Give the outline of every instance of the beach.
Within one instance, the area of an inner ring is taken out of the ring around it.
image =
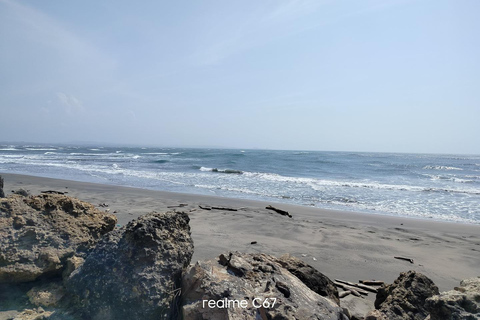
[[[195,249],[191,263],[201,260],[213,259],[222,253],[233,251],[252,253],[265,253],[277,256],[290,254],[303,260],[332,279],[342,279],[355,282],[359,280],[374,279],[392,283],[402,271],[417,270],[432,279],[441,291],[451,290],[463,279],[479,276],[480,259],[480,225],[455,223],[330,210],[286,204],[159,191],[14,174],[0,173],[5,181],[4,191],[7,196],[14,190],[22,188],[34,194],[49,190],[64,192],[68,195],[93,204],[116,215],[119,227],[140,216],[153,211],[184,211],[188,213]],[[291,213],[291,218],[266,209],[268,204]],[[414,263],[393,258],[397,256],[411,258]]]

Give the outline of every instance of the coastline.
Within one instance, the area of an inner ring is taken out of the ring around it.
[[[124,225],[134,218],[152,211],[165,211],[170,210],[185,211],[189,213],[195,251],[192,262],[215,258],[221,253],[230,251],[261,252],[278,256],[288,253],[305,261],[332,279],[338,278],[353,281],[361,279],[376,279],[391,283],[402,271],[415,270],[428,276],[435,282],[441,291],[450,290],[462,279],[478,276],[478,266],[480,262],[480,225],[475,225],[331,210],[276,203],[150,190],[5,173],[0,173],[5,180],[4,190],[7,196],[14,190],[24,188],[34,195],[46,190],[66,192],[70,196],[97,205],[107,203],[109,211],[118,215],[118,224]],[[294,218],[287,218],[264,208],[269,204],[290,212]],[[215,210],[202,210],[199,206],[234,208],[239,211]],[[414,259],[414,264],[392,258],[402,256]],[[257,244],[250,243],[257,240]]]

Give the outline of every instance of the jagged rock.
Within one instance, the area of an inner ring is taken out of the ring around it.
[[[185,320],[198,320],[205,319],[216,320],[239,319],[332,319],[339,320],[348,318],[334,300],[315,293],[283,265],[291,267],[299,262],[295,260],[280,259],[264,254],[244,254],[236,252],[225,255],[220,255],[218,261],[214,260],[198,262],[187,270],[184,275],[182,284],[183,316]]]
[[[75,254],[80,255],[85,255],[87,251],[91,250],[102,235],[114,229],[116,222],[116,216],[98,210],[91,204],[67,196],[42,194],[37,196],[25,197],[14,195],[0,199],[0,283],[16,283],[33,281],[42,276],[53,276],[60,275],[65,267],[67,259]]]
[[[166,213],[151,213],[130,222],[125,226],[107,234],[103,238],[81,266],[71,274],[66,283],[67,290],[73,295],[74,304],[85,319],[99,320],[122,319],[140,319],[144,320],[155,319],[177,319],[178,313],[177,304],[179,300],[181,276],[182,272],[189,264],[193,253],[193,242],[190,235],[189,218],[185,212],[168,212]]]
[[[295,257],[289,255],[285,255],[275,260],[279,263],[285,268],[302,281],[305,285],[318,294],[322,296],[327,297],[338,304],[340,304],[340,300],[338,295],[338,291],[334,283],[330,279],[314,268],[303,261]]]
[[[55,282],[52,282],[45,285],[39,287],[35,287],[26,293],[31,303],[36,306],[41,307],[56,307],[64,296],[65,295],[65,291],[64,287],[60,284]]]
[[[13,320],[39,320],[50,319],[50,316],[54,313],[51,311],[45,311],[43,308],[39,307],[40,308],[32,309],[26,309],[21,312],[14,317]]]
[[[430,320],[442,320],[447,319],[458,320],[463,319],[472,320],[476,320],[480,319],[480,277],[467,279],[460,282],[460,287],[456,287],[455,290],[444,292],[429,298],[426,301],[426,308],[430,313]]]
[[[4,185],[4,181],[2,177],[0,175],[0,198],[4,198],[5,196],[5,194],[3,190]]]
[[[371,320],[377,319],[400,320],[423,320],[428,316],[428,312],[424,307],[426,299],[439,293],[438,288],[429,278],[422,274],[412,271],[402,272],[393,284],[382,286],[378,291],[375,302],[375,307],[377,310],[367,313],[366,319]]]
[[[66,266],[62,274],[63,279],[68,279],[68,278],[71,274],[71,273],[77,269],[84,263],[85,259],[81,257],[77,256],[73,256],[73,257],[68,258],[66,262]]]

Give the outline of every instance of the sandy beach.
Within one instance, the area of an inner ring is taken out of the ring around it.
[[[221,253],[230,251],[261,252],[278,256],[288,253],[305,261],[332,279],[337,278],[355,282],[361,279],[374,279],[392,283],[402,271],[415,270],[431,278],[441,291],[450,290],[463,279],[480,275],[480,226],[463,224],[337,211],[282,204],[157,191],[12,174],[0,173],[5,181],[4,190],[7,196],[14,190],[24,188],[34,195],[47,190],[65,192],[69,195],[96,205],[107,204],[102,210],[109,210],[117,215],[119,225],[125,225],[129,221],[149,212],[173,210],[189,212],[190,222],[195,249],[192,261],[216,258]],[[265,208],[269,205],[288,211],[293,217],[283,216]],[[414,263],[397,259],[393,256],[401,256],[413,259]],[[221,209],[204,210],[200,207],[217,207]]]

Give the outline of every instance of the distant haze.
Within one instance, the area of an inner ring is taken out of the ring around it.
[[[76,141],[138,145],[316,150],[329,150],[480,154],[480,0],[408,0],[290,1],[274,0],[230,1],[26,1],[0,0],[0,141],[26,141],[38,143],[65,143]]]

